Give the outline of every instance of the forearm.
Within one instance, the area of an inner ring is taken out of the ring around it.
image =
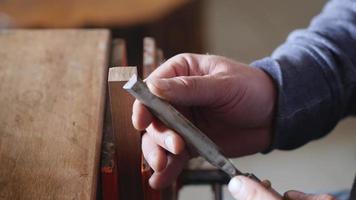
[[[340,119],[348,115],[356,112],[355,106],[356,98],[355,90],[356,80],[356,1],[337,0],[329,3],[321,14],[313,20],[308,29],[297,31],[291,34],[286,42],[275,51],[271,57],[252,63],[252,65],[263,70],[269,74],[275,82],[279,91],[276,117],[274,141],[271,148],[288,149],[292,149],[304,144],[309,141],[320,137],[331,131]]]

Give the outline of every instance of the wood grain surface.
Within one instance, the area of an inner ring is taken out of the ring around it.
[[[105,111],[103,129],[103,134],[101,156],[101,194],[102,200],[118,200],[119,196],[118,192],[119,188],[118,183],[119,178],[118,175],[118,168],[117,157],[113,132],[110,104],[109,98],[108,87],[107,90],[105,104]],[[127,66],[126,45],[125,40],[118,38],[112,40],[111,46],[110,67],[119,66]],[[121,165],[122,168],[126,165]]]
[[[131,120],[132,110],[132,106],[134,99],[131,95],[122,88],[123,86],[133,74],[137,74],[137,67],[114,67],[109,69],[108,84],[109,90],[111,114],[112,116],[113,133],[115,140],[116,151],[118,166],[119,188],[118,195],[119,193],[119,200],[140,200],[144,199],[142,183],[141,168],[141,134],[133,126]]]
[[[107,55],[109,39],[109,32],[102,30],[15,30],[0,32],[0,109],[0,199],[94,199],[95,196],[103,115]]]

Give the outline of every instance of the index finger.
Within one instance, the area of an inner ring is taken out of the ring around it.
[[[174,56],[165,62],[150,74],[146,79],[147,80],[151,79],[170,78],[178,76],[190,76],[197,75],[208,74],[210,69],[210,65],[206,55],[190,54],[185,53]],[[136,100],[133,105],[132,112],[132,122],[135,128],[139,130],[143,130],[148,127],[148,125],[152,122],[153,116],[143,104]]]
[[[164,78],[170,78],[178,76],[192,76],[209,74],[210,69],[211,65],[210,65],[206,55],[193,54],[183,53],[184,54],[179,54],[169,59],[161,65],[147,77],[147,79]]]
[[[192,70],[193,66],[197,66],[197,60],[200,55],[194,54],[180,54],[171,58],[165,62],[150,74],[146,79],[170,78],[178,76],[187,76],[193,73],[197,73],[196,70]],[[152,115],[144,105],[137,100],[135,100],[132,110],[132,122],[134,127],[138,130],[143,130],[147,128],[152,121],[153,117]]]

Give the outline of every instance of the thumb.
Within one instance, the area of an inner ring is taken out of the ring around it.
[[[267,200],[280,200],[281,198],[272,192],[267,189],[262,185],[253,180],[243,176],[237,176],[233,178],[232,178],[229,183],[228,188],[230,192],[235,199],[252,200],[262,200],[260,199]]]
[[[201,106],[211,105],[217,101],[224,93],[220,90],[226,89],[226,82],[220,77],[212,75],[206,75],[202,76],[181,76],[169,78],[151,78],[147,79],[147,85],[151,92],[159,97],[177,105],[188,106],[200,105]]]

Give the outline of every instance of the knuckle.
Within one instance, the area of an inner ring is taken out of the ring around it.
[[[181,67],[189,66],[189,61],[192,60],[192,55],[188,53],[182,53],[177,55],[176,55],[170,59],[173,62],[179,64],[176,66]]]
[[[189,91],[189,90],[191,91],[195,91],[197,84],[195,79],[186,79],[182,77],[176,77],[179,82],[180,82],[183,87],[183,89]]]
[[[180,53],[176,55],[175,54],[174,58],[184,59],[191,56],[193,54],[187,53]]]
[[[196,74],[198,70],[198,66],[196,62],[195,55],[190,53],[182,53],[177,55],[175,60],[178,64],[177,67],[186,72],[184,74],[188,75],[188,76]]]

